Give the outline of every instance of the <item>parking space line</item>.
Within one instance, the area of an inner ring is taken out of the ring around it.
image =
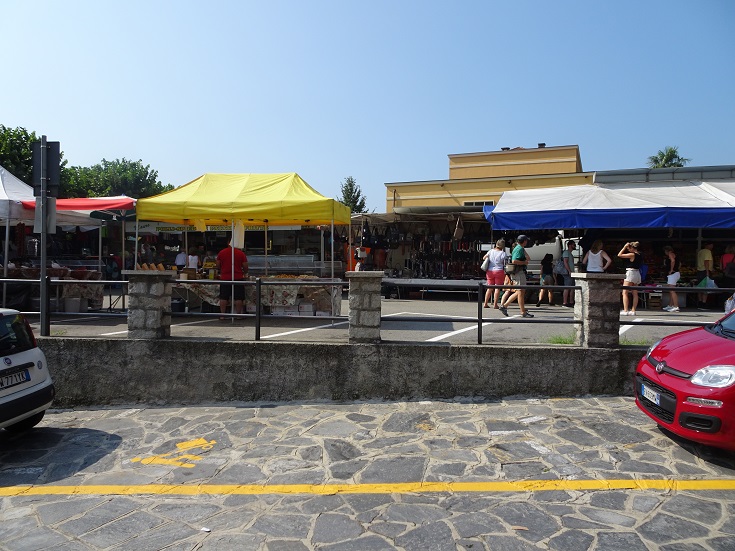
[[[368,494],[516,492],[574,491],[626,490],[639,491],[651,490],[676,491],[735,491],[735,479],[678,480],[664,479],[639,479],[605,480],[587,480],[535,480],[472,482],[420,482],[373,484],[326,484],[322,485],[304,484],[282,485],[252,484],[154,484],[132,485],[64,485],[13,486],[0,488],[0,497],[55,495],[71,496],[76,495],[272,495],[295,494],[320,495],[351,494]]]
[[[473,323],[471,326],[461,329],[440,335],[426,340],[425,342],[435,342],[440,341],[446,338],[449,338],[456,335],[464,333],[469,331],[476,330],[476,322],[472,322],[468,321],[468,323]],[[483,328],[493,324],[493,322],[484,322],[482,325]]]
[[[633,325],[624,325],[621,323],[619,330],[619,336],[623,335],[623,334],[634,327]],[[645,319],[646,318],[637,318],[637,317],[632,321],[641,321]]]
[[[339,322],[331,324],[326,324],[313,327],[297,329],[275,334],[269,335],[261,335],[261,339],[266,339],[280,337],[299,333],[311,331],[319,329],[329,328],[334,326],[343,325],[347,325],[349,322]]]

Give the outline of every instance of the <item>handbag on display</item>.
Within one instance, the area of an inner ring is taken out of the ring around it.
[[[370,228],[366,219],[362,225],[361,246],[368,247],[372,246],[372,238]]]
[[[459,240],[463,238],[464,232],[464,228],[463,223],[461,217],[458,217],[456,226],[454,232],[453,236],[455,240]]]

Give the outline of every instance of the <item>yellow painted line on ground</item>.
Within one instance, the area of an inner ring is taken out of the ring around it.
[[[211,484],[193,485],[187,484],[173,485],[159,484],[137,485],[82,485],[14,486],[0,488],[0,497],[51,495],[251,495],[303,494],[320,495],[349,494],[453,493],[476,492],[481,493],[510,492],[625,490],[699,491],[716,490],[735,490],[735,480],[730,479],[714,480],[674,480],[658,479],[654,480],[543,480],[476,482],[425,482],[382,484],[282,485],[223,485]]]

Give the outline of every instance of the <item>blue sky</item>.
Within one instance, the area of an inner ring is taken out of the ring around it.
[[[370,210],[385,212],[385,183],[448,178],[448,154],[498,150],[502,147],[578,144],[584,171],[641,168],[657,150],[672,144],[695,165],[735,164],[735,3],[730,0],[560,1],[308,1],[53,1],[1,0],[4,86],[0,87],[0,125],[22,127],[60,142],[69,164],[86,166],[116,158],[139,159],[157,171],[162,182],[179,186],[206,172],[297,172],[324,196],[337,197],[345,177],[353,176],[367,198]]]

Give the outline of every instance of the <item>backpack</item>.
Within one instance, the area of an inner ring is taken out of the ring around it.
[[[552,270],[553,274],[564,275],[568,275],[568,271],[564,263],[564,259],[565,258],[561,257],[554,262]]]

